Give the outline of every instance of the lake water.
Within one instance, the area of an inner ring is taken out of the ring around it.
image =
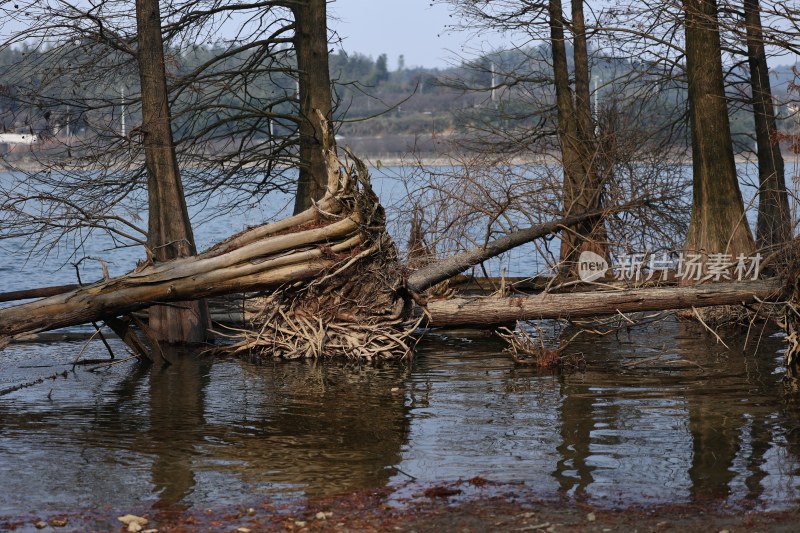
[[[540,498],[568,497],[602,506],[663,503],[713,502],[770,509],[795,505],[800,489],[800,400],[796,381],[786,379],[781,364],[782,339],[765,333],[745,351],[742,337],[728,338],[729,352],[693,324],[673,321],[573,343],[572,352],[581,352],[588,362],[585,371],[557,374],[514,365],[498,340],[444,332],[428,334],[412,362],[377,366],[331,361],[313,363],[281,362],[256,367],[240,361],[169,354],[173,364],[165,368],[125,363],[94,372],[70,364],[85,347],[83,343],[13,344],[1,353],[0,388],[62,372],[55,379],[0,397],[0,516],[96,509],[110,513],[173,507],[197,509],[287,501],[306,496],[329,496],[360,489],[389,487],[398,500],[413,497],[424,486],[478,476],[522,489]],[[92,342],[82,356],[105,357],[103,346]]]
[[[379,366],[336,361],[278,362],[258,367],[238,360],[169,354],[172,365],[163,368],[128,362],[93,371],[71,365],[76,358],[106,358],[102,343],[12,344],[0,353],[0,391],[41,377],[44,381],[0,397],[0,516],[26,516],[92,510],[112,516],[155,508],[200,509],[339,494],[355,490],[388,487],[397,503],[434,484],[479,476],[539,498],[569,498],[603,506],[707,502],[763,509],[789,508],[797,504],[800,487],[800,385],[781,368],[783,338],[770,330],[754,328],[746,347],[743,334],[726,336],[730,351],[696,325],[672,319],[603,336],[576,339],[569,351],[586,357],[586,370],[558,374],[513,365],[499,339],[456,331],[431,332],[422,341],[413,361]],[[57,257],[39,265],[19,258],[25,243],[7,243],[2,276],[4,290],[75,282],[71,268],[56,270]],[[259,220],[255,211],[250,219],[215,219],[197,233],[203,246]],[[128,269],[139,251],[108,252],[100,242],[85,255],[108,254],[118,272]],[[560,334],[551,321],[541,324],[554,338]],[[120,357],[125,349],[112,339],[112,346]]]

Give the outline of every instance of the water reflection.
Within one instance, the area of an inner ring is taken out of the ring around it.
[[[566,495],[575,496],[582,499],[586,497],[589,485],[594,481],[593,474],[595,467],[588,463],[591,453],[592,432],[597,424],[591,415],[594,411],[594,401],[590,385],[582,379],[574,379],[569,376],[562,376],[560,380],[560,394],[563,400],[560,402],[561,420],[559,431],[561,442],[557,448],[560,457],[553,475],[558,481],[560,492]]]
[[[199,357],[169,349],[164,355],[171,364],[153,366],[148,374],[149,426],[144,436],[148,451],[154,455],[151,467],[152,473],[152,483],[159,499],[155,507],[171,507],[181,502],[192,493],[196,483],[195,474],[195,455],[202,444],[205,426],[205,398],[213,361],[209,358]]]
[[[783,395],[774,355],[781,345],[774,339],[760,338],[743,351],[746,337],[735,333],[727,336],[731,351],[715,341],[702,327],[690,322],[679,322],[668,327],[676,342],[673,351],[667,346],[653,351],[653,337],[638,338],[635,332],[609,342],[595,340],[582,345],[591,361],[586,374],[564,376],[562,383],[560,458],[553,473],[563,494],[579,497],[619,497],[634,490],[640,496],[660,499],[670,492],[677,501],[738,500],[763,501],[770,474],[780,478],[784,490],[794,493],[797,477],[769,471],[770,455],[785,434],[780,420],[796,416],[796,410],[785,412],[774,401]],[[630,469],[630,478],[620,475]]]
[[[233,394],[214,394],[217,403],[224,397],[228,408],[215,404],[209,423],[228,429],[216,442],[211,443],[207,451],[215,457],[213,471],[230,472],[263,493],[284,494],[298,491],[308,495],[320,495],[385,485],[392,473],[391,467],[399,462],[401,449],[407,438],[409,421],[404,403],[403,386],[408,370],[404,365],[366,366],[353,363],[324,362],[320,363],[277,363],[269,368],[244,365],[246,372],[239,377],[242,381]],[[227,384],[222,380],[211,387],[216,391]]]
[[[686,394],[690,432],[692,439],[692,465],[688,472],[691,480],[691,495],[694,500],[725,499],[733,493],[732,483],[735,477],[734,462],[742,450],[743,431],[747,421],[742,415],[749,409],[741,401],[727,405],[720,405],[724,400],[720,393],[727,388],[747,386],[746,373],[742,373],[744,354],[735,348],[730,352],[718,343],[712,344],[705,338],[706,334],[693,325],[682,324],[678,336],[678,349],[684,353],[696,354],[696,363],[705,368],[715,369],[714,373],[698,381],[699,388]],[[738,344],[731,342],[732,348]]]
[[[694,324],[668,322],[658,326],[577,340],[572,346],[589,361],[586,372],[555,374],[513,365],[497,339],[470,337],[453,332],[429,335],[412,365],[366,366],[343,362],[279,363],[258,367],[244,363],[170,352],[168,366],[118,365],[97,373],[68,369],[81,344],[9,347],[0,361],[0,379],[5,385],[66,369],[68,375],[0,398],[0,515],[25,513],[41,507],[56,510],[106,506],[124,511],[255,504],[260,501],[339,493],[359,489],[392,486],[402,495],[414,494],[420,484],[482,477],[523,487],[541,497],[563,496],[601,503],[751,502],[760,507],[781,507],[795,502],[800,478],[800,393],[785,381],[779,365],[781,340],[761,334],[760,344],[741,349],[745,339],[725,336],[733,350],[727,350]],[[100,346],[86,352],[85,357],[103,356]],[[25,367],[56,364],[42,369]]]
[[[783,395],[774,355],[779,345],[767,339],[764,343],[772,349],[756,351],[758,344],[754,342],[745,348],[745,337],[731,333],[728,337],[729,351],[719,344],[708,342],[708,334],[700,331],[697,324],[682,322],[678,337],[678,346],[682,353],[695,354],[697,364],[707,369],[708,376],[686,390],[689,424],[693,445],[693,459],[689,474],[692,483],[691,498],[697,501],[712,499],[738,499],[761,500],[772,481],[768,456],[776,442],[783,440],[784,428],[782,423],[797,414],[785,411],[773,402]],[[796,486],[796,479],[788,478],[792,486]]]
[[[117,374],[75,373],[49,401],[44,390],[31,389],[0,398],[0,479],[10,490],[0,494],[0,514],[27,512],[33,504],[69,508],[102,504],[129,509],[139,507],[167,508],[215,505],[221,503],[257,503],[262,496],[319,495],[385,485],[399,460],[409,423],[404,404],[403,382],[409,369],[398,364],[384,368],[337,363],[315,364],[280,363],[260,368],[232,360],[222,361],[175,352],[166,356],[172,364],[164,366],[134,365]],[[57,483],[41,484],[55,469],[59,473]]]

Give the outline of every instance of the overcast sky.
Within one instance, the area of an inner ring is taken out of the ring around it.
[[[359,52],[375,58],[382,53],[387,54],[391,71],[397,67],[397,59],[400,54],[404,55],[406,67],[422,66],[427,67],[445,67],[456,62],[456,54],[463,54],[462,43],[470,37],[466,34],[449,32],[446,27],[450,21],[448,7],[438,4],[431,7],[431,0],[334,0],[329,6],[329,24],[344,40],[342,47],[349,52]],[[473,39],[467,46],[468,51],[482,44]]]
[[[447,25],[452,21],[449,8],[440,4],[431,6],[432,0],[334,0],[328,4],[329,26],[344,39],[342,46],[347,52],[357,52],[374,57],[386,52],[390,70],[396,69],[398,56],[403,53],[406,67],[422,66],[443,68],[458,63],[458,55],[469,57],[476,55],[478,49],[490,50],[510,44],[505,36],[484,34],[479,38],[467,33],[448,31]],[[784,56],[770,59],[771,66],[794,63],[795,57]]]

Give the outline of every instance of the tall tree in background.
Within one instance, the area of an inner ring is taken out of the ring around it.
[[[754,249],[754,242],[745,215],[736,171],[723,78],[720,40],[716,0],[684,0],[686,62],[693,166],[693,203],[689,229],[685,245],[686,251],[703,253],[750,254]]]
[[[299,145],[299,173],[294,212],[298,213],[310,207],[313,201],[321,199],[327,188],[328,171],[322,144],[324,138],[333,139],[331,86],[329,68],[328,53],[326,0],[305,0],[290,4],[295,20],[294,46],[296,50],[300,106]],[[317,112],[327,119],[325,123],[321,122]],[[328,128],[328,136],[323,136],[323,128]]]
[[[590,77],[585,22],[582,1],[571,1],[572,12],[573,56],[575,89],[573,94],[570,85],[564,30],[565,24],[561,0],[550,0],[548,4],[554,79],[558,117],[558,136],[561,149],[564,174],[563,207],[565,214],[577,214],[600,207],[602,185],[597,166],[597,156],[590,97]],[[607,257],[608,253],[602,217],[588,220],[576,227],[576,231],[562,233],[560,257],[564,271],[575,271],[580,252],[590,250]]]
[[[466,31],[478,32],[482,28],[524,35],[528,42],[543,41],[548,44],[540,47],[527,46],[493,52],[466,65],[473,65],[476,81],[458,80],[452,85],[468,90],[490,92],[492,100],[481,110],[483,117],[466,118],[466,124],[473,126],[475,137],[465,143],[469,150],[487,154],[487,161],[496,161],[498,154],[528,158],[534,155],[551,155],[555,143],[563,172],[552,185],[554,194],[559,196],[561,214],[578,214],[601,207],[604,178],[591,103],[589,51],[583,1],[570,2],[571,21],[565,16],[562,1],[503,0],[497,1],[440,0],[452,5],[463,20],[457,27]],[[561,273],[575,272],[579,254],[587,249],[608,257],[607,234],[603,217],[594,217],[560,234],[561,245],[558,255]],[[541,195],[543,187],[536,187],[529,195]],[[525,193],[518,189],[508,195],[513,197]],[[572,62],[567,54],[571,48]]]
[[[141,83],[142,123],[141,127],[147,174],[148,206],[149,207],[147,244],[154,260],[160,262],[197,254],[173,142],[167,91],[160,13],[158,0],[136,0],[136,13],[138,36],[138,50],[137,59]],[[206,304],[202,299],[168,306],[152,306],[149,311],[149,326],[157,340],[169,343],[198,343],[205,340],[209,320]]]
[[[760,0],[744,0],[744,16],[756,141],[759,176],[759,201],[756,234],[758,246],[762,248],[768,248],[783,244],[791,238],[791,225],[787,191],[785,181],[784,162],[777,136],[777,127],[762,27]]]

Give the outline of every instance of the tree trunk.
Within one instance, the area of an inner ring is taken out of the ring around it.
[[[584,157],[593,153],[594,149],[595,138],[590,96],[590,77],[588,57],[588,47],[583,6],[583,1],[571,1],[573,45],[574,75],[575,83],[575,114],[579,138],[584,146]],[[593,165],[586,165],[587,171],[591,169]]]
[[[750,255],[754,249],[754,242],[745,215],[736,172],[723,79],[720,39],[717,18],[716,0],[684,0],[686,48],[686,62],[692,146],[693,174],[693,203],[690,224],[685,246],[687,252],[708,254],[715,253],[731,254],[734,258],[739,254]]]
[[[174,148],[167,94],[161,23],[158,0],[136,0],[136,11],[139,47],[138,60],[141,85],[143,122],[141,128],[144,140],[145,162],[148,179],[148,247],[155,261],[162,262],[194,255],[196,250]],[[202,300],[175,303],[169,306],[153,306],[149,312],[149,326],[158,342],[174,343],[198,343],[206,340],[209,323],[207,307]]]
[[[558,123],[557,128],[562,155],[563,177],[563,205],[565,214],[577,214],[600,207],[600,186],[595,166],[593,162],[595,151],[594,133],[591,113],[589,89],[588,50],[586,39],[582,2],[573,2],[573,38],[575,73],[575,95],[570,87],[564,30],[565,25],[561,0],[549,0],[549,19]],[[608,257],[602,218],[586,219],[572,231],[561,233],[560,259],[563,273],[575,273],[579,254],[587,249]]]
[[[331,88],[328,59],[326,0],[303,0],[292,4],[291,8],[295,19],[294,45],[296,50],[299,85],[300,114],[301,120],[299,127],[299,175],[294,210],[295,214],[302,212],[325,195],[327,184],[327,163],[323,151],[333,146]],[[330,139],[331,146],[324,146],[323,138]],[[320,114],[325,120],[320,121]]]
[[[521,320],[558,319],[572,319],[615,314],[662,310],[697,308],[713,306],[751,304],[779,296],[783,293],[782,284],[776,280],[758,280],[748,282],[720,283],[693,286],[631,289],[612,291],[595,291],[571,293],[548,293],[532,296],[505,298],[459,298],[429,301],[426,308],[429,315],[428,325],[434,327],[471,326],[488,326],[512,323]]]
[[[777,129],[767,62],[763,38],[759,0],[744,0],[745,23],[756,139],[759,176],[759,201],[756,231],[757,243],[760,248],[770,248],[781,245],[791,238],[791,226],[787,191],[785,182],[784,163],[776,133]]]

